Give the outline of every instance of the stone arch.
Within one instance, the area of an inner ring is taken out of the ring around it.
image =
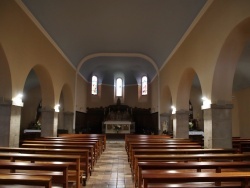
[[[21,115],[21,126],[20,128],[22,133],[24,129],[30,128],[29,129],[39,128],[40,123],[41,114],[40,110],[42,98],[41,86],[38,77],[35,72],[34,69],[31,69],[26,78],[24,85],[23,94],[23,99],[22,99],[24,106],[23,104]]]
[[[171,113],[172,100],[172,96],[169,86],[165,86],[162,90],[161,95],[161,113]]]
[[[176,107],[177,111],[180,110],[187,110],[189,109],[189,105],[190,93],[194,77],[195,77],[196,73],[193,68],[186,68],[183,73],[180,80],[178,88],[177,95]]]
[[[216,63],[215,69],[213,77],[212,89],[211,98],[211,102],[217,104],[231,104],[232,100],[232,91],[234,74],[236,69],[236,66],[245,45],[247,41],[250,37],[250,18],[247,18],[244,20],[236,26],[235,27],[230,33],[226,39],[222,47]]]
[[[53,84],[52,79],[48,71],[44,66],[40,65],[37,65],[33,67],[33,68],[39,80],[41,86],[42,98],[42,107],[44,108],[53,109],[55,104],[55,97]]]
[[[60,101],[64,102],[63,103],[63,111],[66,112],[73,112],[73,97],[71,89],[69,85],[70,84],[64,84],[61,91]]]
[[[3,99],[0,99],[4,101],[7,100],[11,100],[12,98],[12,82],[10,70],[7,58],[3,48],[1,44],[0,45],[0,97]]]
[[[74,115],[73,110],[74,107],[73,102],[73,98],[71,89],[69,85],[70,84],[64,84],[61,90],[59,102],[60,106],[60,111],[58,114],[58,130],[60,134],[60,131],[66,131],[70,133],[72,133],[73,129],[73,119]]]

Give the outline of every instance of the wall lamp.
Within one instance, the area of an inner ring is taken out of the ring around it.
[[[203,109],[207,109],[211,107],[211,100],[207,99],[209,98],[203,97],[202,98],[203,104],[201,108]]]
[[[19,93],[17,96],[12,99],[12,105],[23,107],[23,101],[22,103],[23,94]]]
[[[175,106],[171,106],[172,112],[172,114],[176,114],[176,107]]]
[[[56,104],[58,105],[54,105],[56,106],[54,108],[55,112],[60,112],[60,104]]]

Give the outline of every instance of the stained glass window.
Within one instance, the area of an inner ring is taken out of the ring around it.
[[[116,81],[116,96],[119,96],[117,97],[122,96],[122,93],[123,89],[122,91],[123,87],[123,80],[121,78],[117,78]]]
[[[147,76],[143,76],[142,79],[142,95],[147,95],[148,91],[147,78]]]
[[[97,77],[96,76],[92,76],[92,90],[91,90],[93,95],[97,95]]]

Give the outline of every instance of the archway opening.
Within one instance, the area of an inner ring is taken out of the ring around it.
[[[26,79],[23,91],[23,106],[21,114],[21,122],[20,131],[21,131],[20,135],[22,136],[24,132],[24,130],[28,129],[35,130],[40,130],[41,128],[41,115],[42,101],[42,97],[41,86],[38,78],[36,73],[35,72],[33,68],[29,73]],[[41,133],[30,133],[29,137],[37,136]]]
[[[237,64],[234,76],[232,91],[232,102],[233,106],[232,115],[232,136],[235,137],[249,138],[249,135],[247,134],[250,130],[250,125],[249,127],[250,122],[249,117],[248,119],[250,108],[250,77],[249,73],[250,67],[250,42],[247,42],[244,48],[238,61],[237,60]]]

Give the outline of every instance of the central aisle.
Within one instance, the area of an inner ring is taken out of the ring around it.
[[[98,160],[94,167],[94,171],[87,182],[86,188],[134,188],[130,167],[127,159],[127,155],[125,149],[125,144],[124,140],[122,141],[107,141],[106,145],[106,149]]]

